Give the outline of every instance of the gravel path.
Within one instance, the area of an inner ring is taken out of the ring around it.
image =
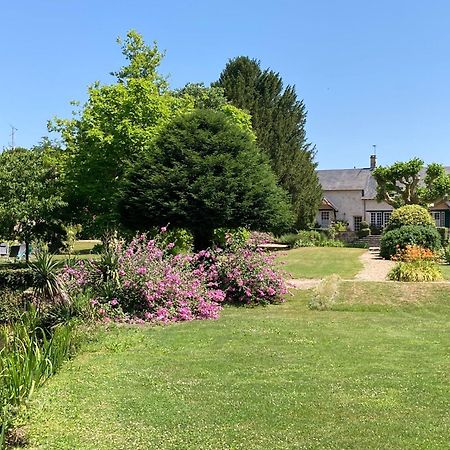
[[[366,251],[360,258],[363,264],[363,269],[356,275],[355,280],[370,281],[387,281],[387,274],[395,264],[395,262],[389,260],[385,260],[380,257],[378,251]]]
[[[355,281],[387,281],[387,275],[391,268],[394,266],[395,262],[382,259],[379,255],[378,251],[370,250],[361,255],[360,259],[363,264],[363,269],[355,276]],[[311,289],[316,287],[321,281],[321,279],[289,279],[291,280],[286,280],[289,287],[297,289]]]

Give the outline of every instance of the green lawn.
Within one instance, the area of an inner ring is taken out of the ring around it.
[[[450,280],[450,265],[442,265],[441,267],[443,274],[445,280]]]
[[[27,426],[31,439],[30,449],[215,449],[241,450],[342,449],[416,449],[447,448],[450,431],[450,354],[448,350],[450,327],[450,288],[444,285],[344,282],[334,311],[309,311],[306,305],[310,292],[298,292],[284,304],[261,308],[225,308],[219,320],[186,323],[165,327],[115,327],[106,332],[100,331],[77,357],[34,395]]]
[[[283,268],[295,278],[321,278],[333,274],[337,274],[343,278],[353,278],[362,268],[362,264],[358,259],[367,250],[363,249],[347,248],[334,248],[306,247],[287,251],[279,256],[279,260],[284,262]]]

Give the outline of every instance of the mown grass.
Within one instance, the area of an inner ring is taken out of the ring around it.
[[[362,264],[359,258],[367,249],[320,247],[306,247],[304,248],[292,249],[280,255],[279,260],[283,262],[282,267],[295,278],[322,278],[334,274],[336,274],[343,278],[353,278],[362,268]]]
[[[311,292],[298,292],[284,304],[260,308],[226,308],[218,321],[191,322],[165,327],[116,327],[99,331],[81,354],[68,364],[38,392],[32,405],[27,427],[32,443],[29,449],[233,449],[237,450],[276,449],[414,449],[447,448],[450,431],[450,355],[448,351],[448,338],[450,330],[450,289],[444,285],[416,285],[389,283],[343,282],[333,311],[310,311],[306,306]]]
[[[446,280],[450,280],[450,265],[446,264],[448,265],[442,265],[441,267],[444,279]]]

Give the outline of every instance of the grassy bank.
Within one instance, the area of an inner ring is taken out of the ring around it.
[[[114,327],[107,332],[101,330],[80,355],[70,362],[38,392],[32,407],[27,427],[32,440],[31,449],[246,449],[385,449],[446,448],[450,431],[450,416],[448,335],[450,331],[450,290],[443,286],[344,282],[334,311],[310,311],[306,306],[310,292],[299,292],[285,304],[256,309],[226,308],[218,321],[191,322],[167,327]]]

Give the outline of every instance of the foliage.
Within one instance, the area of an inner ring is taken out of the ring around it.
[[[152,46],[146,45],[141,35],[131,30],[123,42],[119,39],[123,54],[129,63],[113,74],[117,77],[117,82],[109,85],[103,85],[96,83],[89,87],[87,102],[77,111],[71,120],[57,119],[51,125],[51,129],[61,133],[67,149],[67,198],[70,205],[70,221],[77,222],[83,219],[84,232],[90,236],[98,236],[111,227],[117,228],[119,224],[117,205],[123,180],[128,169],[145,154],[153,153],[153,144],[160,131],[179,115],[193,111],[196,105],[209,104],[224,113],[232,123],[248,131],[252,137],[250,118],[248,114],[231,105],[226,104],[221,91],[189,84],[183,91],[169,92],[166,79],[158,73],[159,65],[164,55],[158,49],[156,43]]]
[[[450,245],[448,245],[444,250],[444,254],[443,255],[445,260],[449,265],[450,263]]]
[[[408,245],[404,248],[398,248],[396,254],[390,259],[397,261],[407,262],[424,261],[437,261],[437,255],[432,251],[430,249],[424,248],[418,245]]]
[[[128,173],[122,194],[120,206],[122,224],[136,230],[147,230],[150,225],[161,226],[168,223],[176,227],[186,227],[193,233],[196,249],[205,248],[211,243],[214,228],[226,227],[233,228],[245,226],[253,229],[275,231],[286,229],[293,222],[286,193],[276,185],[275,178],[265,157],[259,152],[249,134],[235,125],[222,113],[211,110],[199,110],[193,113],[176,118],[157,136],[154,152],[142,156]]]
[[[304,228],[311,224],[314,218],[322,197],[321,189],[316,172],[315,149],[307,142],[305,129],[306,111],[303,101],[298,100],[294,86],[283,87],[283,82],[279,74],[269,69],[263,70],[260,66],[259,61],[241,56],[229,61],[214,86],[222,88],[229,101],[238,108],[248,111],[251,115],[253,129],[256,133],[258,146],[269,157],[273,169],[281,185],[289,192],[296,217],[296,225],[300,228]]]
[[[334,274],[321,280],[318,286],[314,289],[311,297],[308,304],[308,307],[313,310],[329,310],[335,302],[339,292],[339,286],[341,282],[341,278],[338,275]]]
[[[66,238],[64,243],[65,251],[70,255],[72,255],[74,251],[75,244],[77,240],[79,234],[81,233],[82,229],[82,225],[78,224],[71,224],[69,225],[63,225],[63,228],[66,234]]]
[[[225,228],[218,228],[214,230],[214,235],[213,240],[214,244],[219,247],[224,248],[230,242],[239,247],[245,246],[249,240],[251,235],[250,231],[243,227],[240,227],[235,229]]]
[[[171,246],[163,247],[159,236],[149,241],[145,235],[137,236],[127,247],[123,242],[119,241],[107,250],[115,256],[108,255],[99,261],[78,262],[75,267],[66,267],[62,277],[72,295],[80,293],[87,288],[91,290],[93,295],[93,303],[104,320],[112,319],[130,322],[144,322],[166,323],[186,320],[216,318],[224,297],[222,292],[209,286],[205,274],[198,270],[192,270],[192,257],[188,255],[174,255],[170,253]]]
[[[29,268],[22,268],[9,268],[0,270],[0,291],[7,289],[15,291],[18,290],[23,291],[33,286],[34,282],[34,272]]]
[[[411,262],[398,262],[391,270],[388,275],[389,280],[393,281],[410,282],[429,282],[442,280],[442,273],[437,263],[427,259],[418,259]]]
[[[447,246],[449,242],[449,229],[445,227],[436,227],[441,237],[442,246]]]
[[[361,238],[369,236],[371,233],[370,224],[366,221],[362,221],[360,225],[360,230],[357,232],[358,238]]]
[[[4,323],[16,320],[20,317],[24,309],[24,303],[23,293],[20,291],[8,289],[0,289],[0,323]]]
[[[47,242],[59,239],[62,233],[61,226],[61,216],[62,210],[65,205],[62,198],[62,180],[59,168],[49,156],[58,150],[45,148],[37,147],[31,150],[20,148],[3,151],[0,155],[0,165],[2,169],[0,173],[0,235],[7,239],[16,238],[27,243],[27,248],[33,239],[41,239]]]
[[[0,339],[2,346],[0,353],[0,397],[2,412],[1,437],[1,444],[4,444],[11,421],[18,408],[30,398],[37,387],[58,370],[62,363],[72,354],[74,347],[73,325],[67,324],[56,327],[49,336],[39,325],[39,313],[32,307],[21,315],[20,319],[10,324],[0,326]]]
[[[388,231],[383,234],[380,244],[380,254],[384,259],[389,259],[396,254],[399,249],[404,249],[408,245],[417,245],[436,252],[441,246],[441,239],[436,227],[413,225],[407,225],[399,228]]]
[[[338,240],[333,239],[329,239],[325,233],[315,230],[301,230],[296,233],[291,233],[283,235],[278,239],[278,243],[287,244],[292,248],[309,247],[343,247],[346,245],[344,243]]]
[[[233,241],[233,236],[228,236],[226,249],[203,250],[195,255],[199,272],[207,274],[208,282],[217,287],[225,294],[224,301],[232,304],[252,306],[283,302],[284,296],[288,291],[282,275],[275,267],[275,257],[259,249]]]
[[[60,263],[46,250],[42,250],[37,252],[35,261],[30,266],[34,276],[33,289],[33,296],[38,304],[51,304],[63,302],[67,300],[67,297],[59,276]]]
[[[429,226],[434,227],[435,225],[434,221],[427,209],[419,205],[406,205],[396,209],[392,212],[390,216],[389,221],[386,227],[386,231],[392,230],[407,225]]]
[[[425,172],[425,177],[421,186],[421,173],[424,168],[424,162],[418,158],[405,162],[396,162],[392,166],[376,168],[372,173],[377,183],[377,200],[384,201],[396,208],[406,205],[417,204],[425,206],[428,204],[439,200],[450,193],[450,175],[446,174],[443,166],[435,163],[428,166]]]

